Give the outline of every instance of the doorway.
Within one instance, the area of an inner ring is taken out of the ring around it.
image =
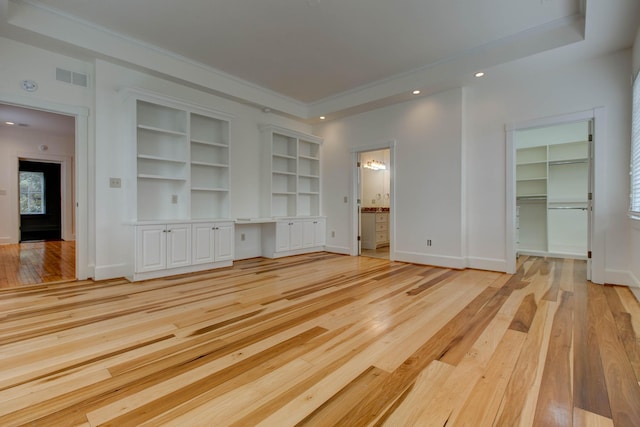
[[[506,221],[507,273],[515,273],[516,259],[519,254],[581,259],[587,259],[587,278],[595,283],[603,283],[604,265],[602,233],[593,233],[600,228],[598,212],[602,212],[604,197],[596,197],[603,176],[602,165],[597,159],[604,157],[602,139],[605,126],[604,108],[596,108],[591,110],[517,124],[507,125],[507,204]]]
[[[6,209],[0,210],[2,221],[0,228],[1,260],[7,268],[0,280],[4,286],[39,283],[88,277],[87,270],[84,266],[86,257],[86,234],[79,225],[86,223],[85,215],[79,213],[86,208],[84,199],[79,200],[80,190],[85,189],[86,177],[77,167],[85,164],[84,160],[75,160],[85,152],[87,119],[85,109],[50,105],[45,102],[15,99],[2,99],[0,105],[1,126],[0,139],[0,157],[7,172],[0,180],[0,187],[6,196]]]
[[[20,242],[43,240],[60,240],[62,236],[61,211],[61,167],[60,163],[55,163],[19,160],[19,195],[20,217]]]
[[[358,157],[357,213],[358,235],[358,255],[384,259],[390,259],[391,235],[391,202],[392,198],[391,185],[391,150],[387,148],[369,151],[361,151],[357,153]]]

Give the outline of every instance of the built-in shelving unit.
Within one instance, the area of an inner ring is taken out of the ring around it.
[[[232,265],[234,223],[229,219],[230,131],[229,126],[230,116],[190,104],[137,90],[130,90],[135,122],[135,191],[132,195],[135,202],[135,210],[132,214],[135,231],[135,258],[130,278],[137,280]]]
[[[229,218],[229,119],[214,112],[203,112],[200,108],[161,100],[135,99],[136,133],[137,204],[136,221],[159,220],[206,219]]]
[[[270,125],[261,127],[265,146],[265,172],[263,176],[263,188],[264,194],[263,207],[264,215],[270,217],[320,216],[320,146],[322,142],[321,138]]]
[[[552,254],[582,258],[586,256],[587,249],[589,160],[589,142],[584,141],[538,146],[518,149],[516,160],[516,180],[518,248],[521,253],[540,255]]]
[[[227,121],[197,114],[191,114],[190,118],[191,188],[191,218],[219,218],[228,216],[229,208],[229,152],[228,137],[229,133]]]

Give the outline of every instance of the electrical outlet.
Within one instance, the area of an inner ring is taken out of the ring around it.
[[[110,188],[121,188],[121,178],[111,177],[109,179],[109,184]]]
[[[239,240],[244,241],[245,241],[245,233],[241,233],[241,237],[240,235],[241,239]]]
[[[174,194],[171,197],[171,203],[173,204],[177,204],[178,202],[178,195]]]
[[[426,246],[429,247],[433,246],[432,245],[432,240],[430,239],[429,238],[426,242]]]
[[[348,203],[348,196],[344,196],[344,203]]]
[[[335,238],[335,231],[332,231],[331,233],[331,237],[334,238]]]

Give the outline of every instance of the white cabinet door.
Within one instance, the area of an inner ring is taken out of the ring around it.
[[[166,239],[167,257],[167,262],[166,267],[169,268],[181,267],[191,265],[191,224],[172,224],[167,227]]]
[[[326,243],[326,221],[323,217],[318,219],[314,220],[314,246],[324,246]]]
[[[215,226],[215,261],[219,261],[234,260],[234,226],[230,223],[220,223]]]
[[[305,220],[301,221],[303,229],[302,231],[303,239],[302,244],[303,248],[310,248],[315,246],[315,227],[316,225],[315,220],[309,220]]]
[[[140,226],[136,227],[136,272],[140,273],[165,269],[166,267],[166,225],[149,225],[147,226]]]
[[[198,264],[211,263],[215,261],[215,223],[197,223],[192,225],[192,264]]]
[[[291,221],[278,221],[276,224],[276,252],[285,251],[290,250],[290,225]]]
[[[290,234],[289,239],[290,244],[289,245],[290,250],[296,250],[302,248],[303,238],[303,221],[292,220],[288,223],[290,224],[289,229]]]

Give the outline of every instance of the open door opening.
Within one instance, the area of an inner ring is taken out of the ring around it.
[[[522,255],[545,256],[587,260],[587,279],[591,278],[591,246],[593,183],[592,163],[593,155],[593,119],[574,122],[517,130],[514,136],[515,160],[515,194],[516,198],[515,227],[516,256]]]
[[[11,286],[77,279],[76,222],[76,156],[77,116],[9,104],[0,104],[0,112],[3,118],[0,140],[0,157],[8,173],[0,180],[0,187],[3,191],[6,203],[0,211],[0,259],[0,263],[5,264],[4,274],[0,274],[0,282],[4,286]]]
[[[391,181],[390,148],[378,150],[358,152],[358,222],[360,238],[358,242],[359,248],[358,255],[386,259],[390,259],[390,238]]]

